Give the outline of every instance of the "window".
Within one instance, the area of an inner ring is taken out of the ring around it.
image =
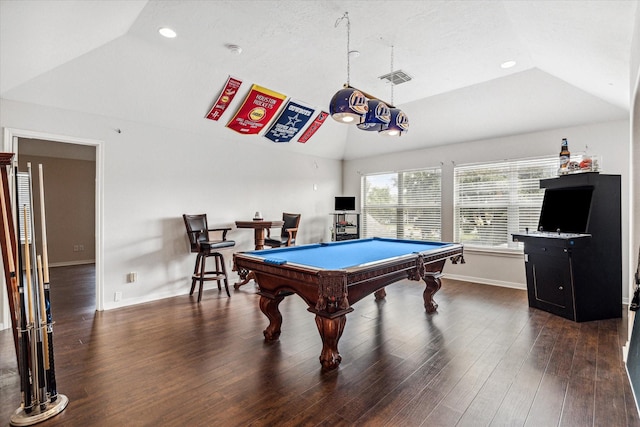
[[[406,239],[439,241],[441,237],[441,168],[370,175],[363,176],[361,184],[362,218],[363,237],[384,237]]]
[[[454,241],[462,243],[492,248],[519,248],[518,244],[512,242],[511,234],[524,231],[526,227],[532,230],[537,229],[544,194],[544,189],[539,189],[539,180],[557,176],[558,158],[551,158],[508,161],[489,164],[457,166],[454,170]]]

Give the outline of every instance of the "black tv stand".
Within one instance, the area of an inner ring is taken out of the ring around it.
[[[331,214],[333,218],[332,227],[332,240],[335,241],[351,240],[360,238],[360,213],[347,211],[341,211],[339,212],[335,212]]]

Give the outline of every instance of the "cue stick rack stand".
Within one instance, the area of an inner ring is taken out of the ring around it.
[[[4,269],[15,348],[20,379],[21,404],[9,420],[12,426],[28,426],[44,421],[62,412],[70,402],[66,396],[57,392],[55,374],[53,344],[53,324],[49,294],[50,287],[49,281],[42,165],[39,165],[41,238],[39,241],[42,253],[37,255],[31,165],[28,163],[28,172],[19,172],[15,167],[13,175],[15,182],[15,205],[11,203],[8,169],[13,166],[14,153],[0,153],[0,214],[2,218],[2,225],[0,229],[0,245],[2,250]]]

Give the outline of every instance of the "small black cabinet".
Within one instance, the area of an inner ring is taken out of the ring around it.
[[[513,239],[524,241],[525,245],[525,266],[526,270],[529,305],[561,316],[573,320],[577,320],[576,311],[582,317],[582,311],[576,309],[576,290],[584,295],[591,292],[575,280],[581,274],[573,267],[584,265],[586,253],[591,239],[590,235],[580,235],[572,236],[560,235],[554,236],[550,233],[544,237],[537,233],[535,236],[519,236]]]
[[[513,240],[524,243],[525,265],[529,306],[541,309],[578,322],[622,317],[622,268],[620,176],[585,173],[543,180],[539,184],[545,193],[538,231],[513,234]]]
[[[548,304],[550,309],[556,307],[563,311],[568,311],[567,314],[572,315],[572,299],[573,284],[571,272],[571,259],[569,254],[565,252],[561,254],[540,252],[541,253],[530,253],[528,263],[532,269],[531,273],[534,281],[532,289],[534,293],[533,297],[542,303]],[[542,246],[541,250],[547,249]]]

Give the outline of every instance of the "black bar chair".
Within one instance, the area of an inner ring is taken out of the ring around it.
[[[232,228],[217,228],[209,229],[208,227],[206,214],[191,215],[185,214],[183,216],[190,244],[191,253],[197,253],[196,261],[191,286],[190,295],[193,295],[196,283],[199,282],[198,302],[200,302],[202,297],[204,282],[213,280],[217,281],[219,291],[221,291],[221,281],[223,281],[227,295],[230,297],[226,269],[223,255],[218,251],[221,249],[235,246],[235,241],[226,239],[226,234]],[[215,260],[215,269],[207,271],[206,266],[206,259],[213,256]],[[208,232],[221,232],[222,240],[211,240]]]

